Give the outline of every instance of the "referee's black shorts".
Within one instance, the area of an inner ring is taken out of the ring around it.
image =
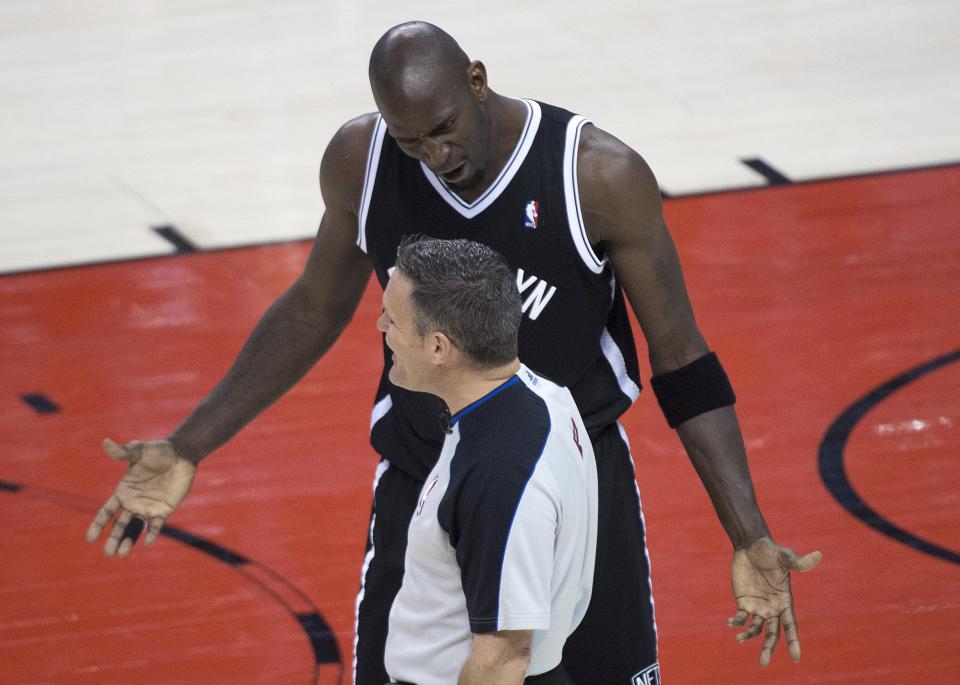
[[[563,653],[563,665],[574,685],[660,685],[656,629],[642,512],[629,449],[619,425],[614,424],[601,431],[593,441],[598,473],[598,536],[594,586],[590,606],[584,620],[568,640]],[[374,491],[374,502],[358,601],[354,667],[356,685],[382,685],[390,681],[383,664],[390,608],[402,582],[407,530],[423,483],[396,468],[381,465]]]

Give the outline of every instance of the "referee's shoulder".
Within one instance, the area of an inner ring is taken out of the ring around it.
[[[539,456],[538,450],[546,440],[551,428],[550,412],[545,399],[519,382],[493,406],[483,407],[462,419],[460,423],[461,438],[457,453],[464,460],[477,461],[483,471],[500,468],[507,462],[527,462]]]

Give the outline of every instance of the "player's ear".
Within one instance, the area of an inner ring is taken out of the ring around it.
[[[486,100],[488,92],[487,86],[488,86],[486,70],[484,64],[479,61],[472,61],[467,68],[467,76],[471,92],[478,101],[482,102]]]

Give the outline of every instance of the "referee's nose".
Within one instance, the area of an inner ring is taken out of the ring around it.
[[[382,308],[381,313],[376,322],[376,326],[378,330],[382,333],[387,334],[388,318],[386,310]]]

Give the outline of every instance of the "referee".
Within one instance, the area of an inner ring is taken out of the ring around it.
[[[498,252],[469,240],[414,239],[401,242],[394,271],[386,288],[378,324],[394,357],[389,379],[397,386],[440,396],[450,413],[440,416],[447,433],[439,459],[426,480],[409,527],[403,583],[390,612],[384,664],[392,682],[431,685],[508,683],[571,684],[560,663],[565,640],[581,621],[590,599],[596,550],[597,478],[591,443],[570,393],[520,364],[517,357],[517,336],[521,318],[521,304],[514,274]]]

